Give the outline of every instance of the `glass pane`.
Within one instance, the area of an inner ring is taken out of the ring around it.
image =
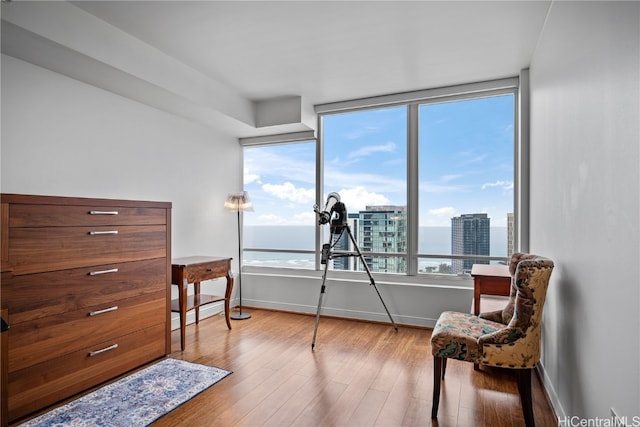
[[[514,147],[514,95],[508,95],[443,103],[421,105],[419,115],[419,253],[433,255],[449,254],[458,255],[477,255],[507,257],[513,249],[511,234],[508,230],[513,223]],[[447,259],[419,259],[419,272],[446,272],[448,263],[451,274],[458,274],[470,270],[473,263],[490,263],[482,259]]]
[[[248,192],[254,207],[253,211],[244,213],[243,222],[243,242],[245,248],[262,249],[299,250],[315,251],[315,216],[313,209],[315,198],[315,141],[277,145],[246,147],[244,151],[244,189]],[[244,251],[243,261],[244,265],[253,265],[277,267],[315,268],[314,255],[294,252],[270,252]]]
[[[243,253],[243,265],[247,265],[261,267],[285,268],[304,269],[315,269],[315,253],[281,252],[269,252],[245,250]]]
[[[323,119],[324,166],[324,193],[338,192],[347,210],[348,220],[355,242],[363,253],[374,252],[365,256],[369,268],[374,272],[406,273],[406,257],[385,256],[381,253],[406,253],[406,148],[407,110],[404,106],[327,115]],[[335,269],[363,270],[354,260],[336,259],[331,266]],[[351,239],[345,233],[334,249],[354,250]],[[324,229],[324,243],[329,240],[329,226]]]

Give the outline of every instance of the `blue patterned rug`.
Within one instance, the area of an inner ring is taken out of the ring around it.
[[[63,406],[54,409],[19,426],[24,427],[60,427],[64,426],[83,427],[117,427],[139,427],[148,425],[232,373],[219,368],[197,364],[176,359],[167,358],[155,364],[79,398]]]

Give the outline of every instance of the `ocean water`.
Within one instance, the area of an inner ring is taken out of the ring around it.
[[[245,226],[243,233],[244,248],[250,248],[292,250],[313,250],[315,239],[315,227],[311,226]],[[245,251],[243,257],[243,264],[248,265],[313,269],[315,266],[315,254],[279,253]],[[451,234],[450,227],[421,227],[419,239],[419,254],[451,254]],[[491,227],[490,234],[490,255],[507,257],[507,227]],[[451,260],[445,257],[441,259],[419,259],[419,269],[430,267],[436,267],[442,263],[450,263]]]

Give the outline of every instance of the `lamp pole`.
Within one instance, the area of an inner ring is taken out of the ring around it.
[[[238,278],[239,300],[239,313],[230,315],[230,318],[234,320],[243,320],[247,319],[251,317],[251,313],[243,313],[242,308],[242,281],[241,277],[242,273],[242,262],[241,235],[240,214],[241,208],[240,203],[238,203],[237,210],[238,239]]]

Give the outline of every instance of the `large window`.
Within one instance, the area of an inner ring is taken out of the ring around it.
[[[516,78],[475,84],[315,106],[319,117],[318,141],[245,147],[245,187],[254,201],[255,211],[245,214],[244,239],[246,265],[320,269],[321,246],[330,239],[328,226],[320,226],[312,207],[316,203],[323,205],[329,193],[338,192],[347,209],[347,220],[357,245],[372,272],[410,275],[435,273],[443,277],[468,273],[472,264],[504,262],[517,247],[520,225],[524,197],[517,167],[524,162],[517,138],[518,96]],[[335,257],[330,263],[331,269],[357,271],[364,270],[358,257]],[[355,253],[350,237],[344,234],[338,239],[333,235],[333,253]]]
[[[316,187],[315,179],[316,159],[316,141],[306,141],[294,143],[244,147],[244,189],[248,192],[254,206],[254,210],[243,214],[243,243],[245,248],[243,259],[244,265],[311,269],[315,268],[315,215],[313,211]]]
[[[419,253],[425,256],[420,258],[418,272],[467,273],[473,264],[495,262],[513,252],[513,240],[507,229],[513,227],[514,197],[514,94],[425,104],[419,107]],[[450,254],[455,258],[437,257],[442,254]]]
[[[406,269],[407,169],[407,106],[398,106],[327,115],[323,117],[322,126],[324,161],[324,193],[338,192],[347,209],[348,219],[354,239],[362,252],[370,269],[377,272],[405,273]],[[352,270],[362,270],[363,266],[352,258],[337,258],[332,264],[333,269]],[[336,243],[336,249],[351,251],[355,249],[348,235],[344,234]],[[328,239],[325,228],[325,242]]]

